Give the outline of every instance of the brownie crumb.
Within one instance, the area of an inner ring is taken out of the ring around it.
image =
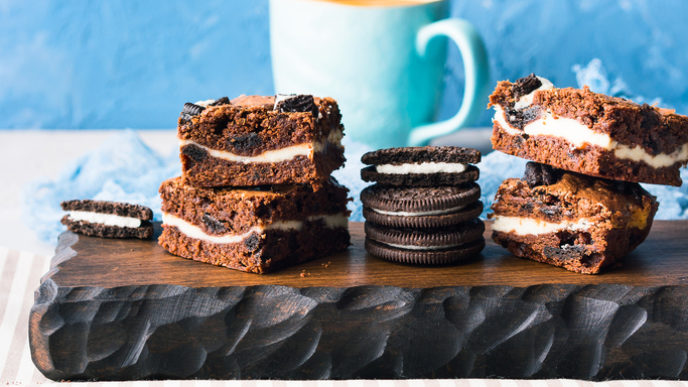
[[[530,188],[542,185],[550,185],[554,184],[560,180],[562,175],[562,171],[545,164],[542,164],[534,162],[528,162],[525,169],[524,178]]]
[[[305,278],[310,276],[311,275],[310,272],[307,272],[306,269],[303,269],[300,274],[300,277]]]

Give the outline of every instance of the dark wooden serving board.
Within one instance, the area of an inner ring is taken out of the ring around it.
[[[481,261],[446,267],[415,267],[389,263],[368,256],[363,248],[363,224],[351,223],[352,245],[347,252],[265,275],[248,274],[167,255],[154,241],[113,240],[84,237],[68,232],[61,235],[51,271],[44,276],[31,312],[29,331],[33,359],[38,368],[50,379],[253,378],[312,379],[323,378],[349,378],[488,377],[609,379],[628,378],[688,379],[688,221],[657,221],[648,239],[627,258],[624,266],[598,276],[576,274],[555,267],[515,258],[489,240]]]

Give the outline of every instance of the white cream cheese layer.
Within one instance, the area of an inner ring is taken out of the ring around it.
[[[266,151],[256,156],[244,156],[235,154],[231,152],[213,149],[200,144],[191,140],[180,139],[180,148],[187,145],[193,145],[203,149],[212,157],[234,162],[249,163],[274,163],[288,161],[293,159],[298,156],[305,156],[311,158],[315,152],[319,152],[324,148],[326,144],[322,142],[304,143],[290,146],[275,150]],[[341,147],[340,141],[343,135],[341,131],[333,131],[328,136],[325,141]]]
[[[457,206],[446,209],[415,212],[395,211],[388,211],[377,209],[371,207],[371,211],[381,214],[391,216],[411,216],[409,217],[417,216],[421,216],[438,215],[447,214],[458,211],[464,208],[466,206]]]
[[[300,230],[303,226],[304,221],[294,220],[275,222],[266,226],[255,226],[243,233],[237,234],[212,235],[207,233],[197,226],[183,219],[168,213],[162,213],[162,224],[176,227],[180,232],[191,238],[218,244],[223,244],[240,243],[253,233],[259,234],[267,230]],[[308,217],[306,220],[311,222],[321,220],[325,223],[328,228],[333,228],[346,227],[348,223],[348,217],[344,214],[335,214],[333,215],[321,215]]]
[[[180,140],[180,147],[188,145],[194,145],[203,149],[212,157],[234,162],[249,163],[273,163],[291,160],[298,156],[304,156],[311,157],[314,149],[313,144],[302,144],[286,147],[276,150],[267,151],[255,156],[244,156],[235,154],[231,152],[218,150],[213,149],[189,140]]]
[[[585,125],[574,119],[560,117],[556,117],[548,111],[540,118],[525,125],[522,131],[511,126],[506,119],[506,113],[500,106],[496,105],[493,121],[498,123],[503,130],[511,135],[520,135],[524,133],[530,136],[548,136],[562,139],[570,143],[572,147],[580,149],[588,145],[594,145],[614,152],[615,157],[634,161],[642,161],[654,168],[668,167],[673,165],[677,162],[682,162],[688,160],[688,143],[684,144],[674,152],[669,154],[663,153],[652,155],[640,146],[631,147],[612,140],[608,134],[596,132]]]
[[[606,149],[611,149],[612,141],[609,135],[593,131],[576,120],[568,118],[556,117],[552,114],[548,112],[544,113],[542,117],[525,125],[522,131],[511,126],[506,119],[506,113],[500,106],[495,105],[495,115],[493,119],[508,133],[512,135],[520,135],[524,133],[530,136],[535,136],[539,135],[557,137],[565,140],[577,148],[581,148],[588,144],[600,146]]]
[[[69,218],[75,221],[84,221],[92,223],[102,224],[108,226],[136,228],[141,225],[141,220],[136,218],[95,212],[85,211],[68,211]]]
[[[654,168],[658,168],[671,166],[678,162],[682,162],[688,160],[688,142],[670,154],[662,153],[656,155],[652,155],[648,153],[640,146],[631,147],[618,143],[614,150],[615,156],[622,159],[627,159],[635,161],[643,161]]]
[[[518,235],[536,235],[556,232],[564,230],[575,231],[585,230],[591,227],[594,223],[586,218],[582,218],[576,221],[564,221],[557,223],[553,223],[531,218],[506,216],[497,215],[493,217],[492,231],[496,231],[510,233],[512,232]]]
[[[406,163],[397,165],[389,164],[383,164],[375,166],[378,173],[391,174],[421,174],[444,173],[460,173],[466,170],[466,165],[462,163],[430,162],[424,162],[420,163]]]

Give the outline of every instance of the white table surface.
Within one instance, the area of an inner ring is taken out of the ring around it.
[[[0,194],[0,246],[47,255],[52,255],[54,244],[39,241],[34,232],[29,229],[22,219],[22,191],[27,184],[40,178],[55,178],[70,162],[96,148],[106,139],[117,131],[113,130],[62,130],[52,131],[30,130],[0,131],[0,181],[2,185]],[[177,142],[174,130],[147,130],[138,132],[147,145],[164,155],[175,150]]]

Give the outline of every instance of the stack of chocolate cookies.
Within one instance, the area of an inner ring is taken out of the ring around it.
[[[171,253],[186,258],[254,273],[262,273],[343,250],[349,245],[347,198],[348,190],[329,175],[345,161],[341,142],[343,128],[337,103],[329,98],[315,98],[309,95],[279,95],[273,96],[242,96],[230,101],[227,97],[186,104],[178,120],[178,132],[182,165],[182,176],[166,180],[161,186],[163,221],[159,244]]]
[[[454,147],[429,147],[390,148],[367,153],[362,156],[362,162],[369,165],[360,172],[363,180],[377,183],[364,189],[361,194],[366,235],[365,248],[372,255],[386,260],[403,263],[431,265],[456,263],[476,258],[484,247],[484,223],[478,218],[484,206],[479,200],[480,188],[475,182],[479,176],[479,169],[472,164],[480,162],[480,152],[473,149]]]
[[[603,268],[617,264],[648,236],[658,205],[657,200],[640,186],[639,182],[670,185],[682,185],[678,169],[688,163],[688,118],[670,111],[592,92],[588,89],[556,88],[547,80],[531,74],[514,82],[501,81],[489,99],[495,110],[492,144],[496,150],[531,160],[522,179],[507,179],[500,186],[493,205],[493,239],[516,256],[556,265],[580,273],[599,273]]]

